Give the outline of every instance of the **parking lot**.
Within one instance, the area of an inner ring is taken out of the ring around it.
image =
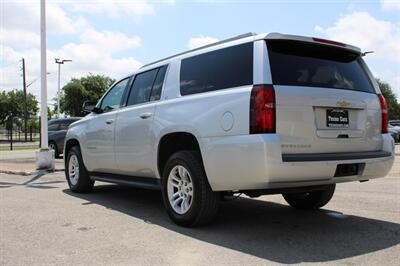
[[[353,265],[365,264],[372,265],[400,265],[400,161],[398,157],[392,172],[385,178],[362,183],[351,183],[338,185],[334,198],[323,210],[312,212],[295,211],[286,205],[280,195],[266,196],[254,199],[244,198],[222,203],[217,220],[210,226],[192,229],[179,227],[170,222],[164,210],[160,192],[97,183],[93,192],[89,194],[71,194],[62,172],[25,176],[0,174],[0,216],[1,230],[0,241],[0,265],[86,264],[91,265],[139,264],[186,265],[248,265],[281,263],[285,264],[306,263],[323,263]]]

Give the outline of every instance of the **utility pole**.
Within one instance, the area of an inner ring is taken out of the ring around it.
[[[24,119],[25,137],[25,142],[27,142],[27,124],[28,118],[27,101],[27,93],[26,78],[25,61],[23,57],[22,60],[22,72],[23,80],[24,98]]]
[[[55,61],[56,64],[58,64],[58,84],[57,101],[57,118],[61,117],[60,116],[60,77],[61,65],[65,63],[66,62],[70,62],[73,60],[65,59],[60,59],[56,58]]]

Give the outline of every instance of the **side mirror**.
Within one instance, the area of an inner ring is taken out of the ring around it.
[[[97,102],[86,101],[84,102],[82,107],[85,112],[90,113],[92,112],[97,113],[101,113],[102,111],[101,109],[96,107]]]

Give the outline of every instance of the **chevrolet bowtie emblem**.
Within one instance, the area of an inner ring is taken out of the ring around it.
[[[339,107],[346,107],[350,106],[350,103],[345,101],[340,101],[335,104]]]

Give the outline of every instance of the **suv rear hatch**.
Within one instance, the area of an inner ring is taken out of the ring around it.
[[[286,40],[267,40],[268,52],[273,84],[276,100],[276,133],[280,135],[282,146],[282,153],[286,154],[356,152],[378,151],[382,149],[381,120],[381,108],[379,98],[371,81],[366,66],[358,52],[332,45]]]

